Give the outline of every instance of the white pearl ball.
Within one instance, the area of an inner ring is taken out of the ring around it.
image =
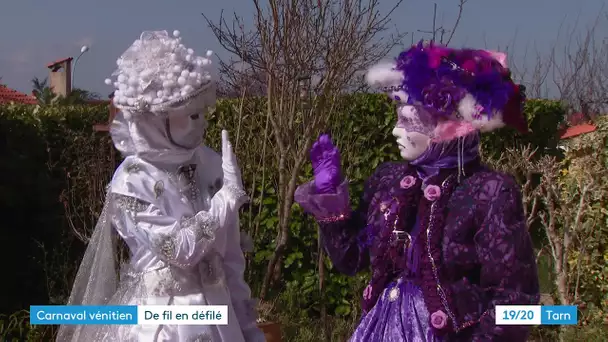
[[[176,37],[176,38],[180,36],[180,31],[178,30],[174,30],[173,32],[173,36]]]
[[[156,95],[159,99],[160,98],[163,96],[164,92],[162,90],[158,90],[160,91],[157,91]]]
[[[136,90],[134,89],[136,88],[130,87],[125,91],[125,95],[131,97],[135,94]]]
[[[140,77],[144,79],[147,79],[151,77],[153,72],[153,71],[149,69],[145,69],[140,73]]]
[[[167,74],[167,79],[170,80],[175,80],[177,77],[178,76],[174,73],[171,73]]]
[[[192,92],[193,91],[193,87],[189,84],[188,84],[184,86],[183,91],[187,92],[188,93]]]
[[[198,74],[197,72],[190,72],[188,75],[189,78],[193,79],[197,78]]]
[[[112,85],[112,80],[108,78],[104,80],[104,83],[107,85]]]
[[[170,60],[175,61],[179,58],[178,57],[175,53],[172,53],[170,56]]]
[[[173,72],[178,74],[181,73],[182,69],[183,68],[179,65],[174,65],[172,68],[172,70]]]
[[[133,106],[135,102],[136,101],[132,98],[128,98],[127,100],[127,104],[130,106]]]
[[[182,70],[181,72],[181,76],[184,77],[188,77],[190,73],[189,72],[188,70]]]
[[[180,94],[182,98],[183,97],[184,97],[188,95],[188,92],[184,90],[182,90]]]
[[[193,61],[192,60],[192,55],[186,55],[185,60],[189,62]]]
[[[130,77],[128,81],[129,85],[134,86],[135,86],[139,84],[139,80],[135,77]]]
[[[159,80],[164,81],[166,78],[166,74],[159,74],[158,76]]]
[[[119,67],[122,63],[122,60],[120,58],[116,60],[117,67],[118,65]]]
[[[205,66],[210,64],[212,62],[208,59],[203,59],[202,61],[202,65]]]
[[[190,48],[187,49],[188,54],[192,55],[193,53],[194,55],[194,50]]]
[[[119,74],[117,78],[118,82],[122,83],[126,81],[127,79],[125,75],[123,74]]]
[[[213,51],[209,50],[206,52],[206,56],[209,57],[211,57],[213,55]]]
[[[182,86],[186,84],[186,78],[182,77],[179,77],[177,81],[179,85],[181,85]]]
[[[118,87],[119,90],[124,91],[127,89],[127,84],[123,83],[120,83]]]

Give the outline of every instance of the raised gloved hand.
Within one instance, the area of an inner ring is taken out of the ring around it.
[[[226,130],[222,130],[222,158],[223,180],[223,186],[227,188],[234,197],[237,209],[238,208],[249,200],[243,188],[241,172],[230,142],[228,133]]]
[[[328,134],[322,134],[319,138],[313,145],[310,152],[310,156],[314,175],[314,182],[317,193],[331,193],[336,192],[336,190],[342,181],[340,152],[334,144]]]

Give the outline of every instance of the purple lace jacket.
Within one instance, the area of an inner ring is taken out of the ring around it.
[[[296,192],[297,200],[307,212],[312,213],[319,223],[324,247],[338,272],[352,275],[371,266],[372,278],[362,302],[364,313],[371,309],[386,286],[396,278],[405,277],[420,287],[430,314],[441,311],[448,316],[448,324],[436,330],[436,334],[448,337],[448,341],[526,341],[529,328],[520,326],[496,326],[494,305],[536,305],[539,299],[539,286],[534,251],[524,218],[519,185],[509,176],[489,170],[476,160],[465,165],[465,176],[458,181],[455,169],[442,170],[422,183],[415,168],[403,162],[392,162],[381,165],[367,181],[358,209],[352,212],[350,208],[347,182],[342,183],[336,194],[314,194],[312,182],[302,185]],[[440,191],[425,195],[423,190],[430,186]]]

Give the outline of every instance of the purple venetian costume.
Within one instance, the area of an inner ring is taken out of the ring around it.
[[[457,135],[450,135],[443,129],[443,139],[434,139],[425,152],[411,162],[391,162],[380,165],[366,183],[359,208],[351,212],[347,180],[332,188],[321,186],[318,178],[299,187],[296,193],[296,201],[319,222],[324,247],[337,270],[350,276],[369,267],[372,272],[371,281],[363,293],[363,316],[350,341],[495,341],[523,342],[527,340],[528,328],[519,326],[495,326],[495,305],[534,305],[538,303],[539,289],[535,257],[524,215],[519,187],[512,177],[488,169],[479,162],[479,128],[470,119]],[[513,102],[523,100],[519,94],[511,93],[500,108],[502,121],[514,121],[507,109],[513,107]],[[410,104],[414,87],[402,82],[403,87],[390,89],[397,100],[403,99],[403,89],[407,89]],[[460,65],[465,64],[453,55],[448,55]],[[411,50],[422,50],[430,47],[419,45]],[[313,160],[313,168],[322,169]],[[493,106],[483,103],[487,109]]]

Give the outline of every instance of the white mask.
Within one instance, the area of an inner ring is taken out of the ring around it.
[[[207,123],[201,110],[191,114],[185,113],[179,113],[177,116],[175,112],[167,118],[167,129],[169,137],[174,144],[180,147],[188,149],[194,148],[198,146],[202,143],[205,130],[207,127]]]
[[[436,126],[436,123],[432,116],[424,110],[410,105],[402,105],[397,108],[398,120],[396,125],[392,132],[395,137],[402,158],[409,161],[414,160],[424,153],[428,148],[431,142],[431,136]]]

